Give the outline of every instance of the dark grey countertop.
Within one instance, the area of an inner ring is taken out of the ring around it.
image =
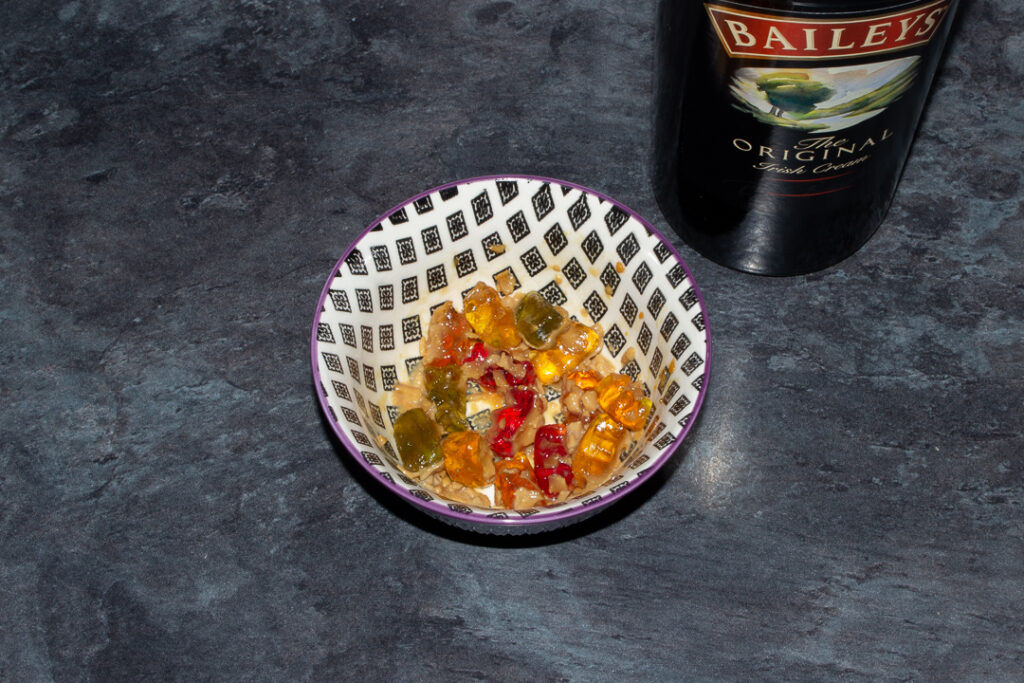
[[[536,173],[587,185],[630,206],[667,231],[648,182],[655,2],[413,1],[41,2],[6,2],[0,37],[0,680],[920,680],[1012,681],[1024,676],[1024,350],[1024,202],[1024,5],[1018,0],[966,0],[894,206],[874,240],[842,265],[807,277],[769,279],[735,273],[707,261],[674,239],[705,294],[714,352],[706,405],[675,459],[636,495],[583,524],[551,535],[499,539],[458,533],[387,497],[353,464],[320,415],[309,367],[309,330],[320,289],[350,240],[386,208],[441,182],[491,173]]]

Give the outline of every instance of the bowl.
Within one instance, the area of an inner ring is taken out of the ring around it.
[[[332,429],[357,463],[391,493],[436,518],[463,529],[492,534],[525,533],[554,529],[583,520],[627,496],[674,455],[690,428],[705,396],[710,346],[703,300],[691,273],[674,248],[639,215],[605,195],[569,182],[534,176],[495,176],[456,181],[422,193],[382,214],[349,246],[328,277],[317,306],[311,337],[312,370],[321,406]],[[625,453],[611,478],[598,488],[551,505],[518,511],[477,506],[447,499],[420,484],[400,469],[392,427],[400,412],[391,401],[391,391],[414,372],[422,357],[421,342],[434,307],[450,300],[461,310],[462,296],[479,281],[494,286],[499,280],[525,292],[536,291],[582,322],[603,328],[605,352],[619,371],[640,382],[655,407],[643,433]]]

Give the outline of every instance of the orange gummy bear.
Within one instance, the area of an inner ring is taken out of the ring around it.
[[[473,329],[487,345],[503,350],[509,350],[520,344],[521,338],[516,328],[514,312],[505,307],[498,292],[481,282],[476,284],[464,299],[464,315]]]
[[[498,461],[495,465],[496,472],[495,485],[496,495],[500,495],[504,507],[510,509],[523,509],[544,503],[544,495],[536,481],[532,464],[526,453],[518,452],[515,456]]]
[[[579,388],[583,390],[592,389],[597,386],[601,378],[597,372],[590,370],[578,370],[570,373],[566,378],[575,384]]]
[[[445,302],[436,309],[432,315],[429,323],[425,347],[424,360],[427,365],[447,365],[461,363],[470,352],[473,343],[467,336],[471,328],[464,315],[456,310],[450,302]]]
[[[599,404],[604,411],[620,424],[631,430],[639,430],[645,425],[653,407],[652,401],[644,395],[641,386],[631,380],[629,376],[621,374],[611,374],[602,379],[597,385],[595,390],[597,394]]]
[[[482,452],[481,445],[481,439],[478,433],[470,431],[449,433],[443,440],[441,446],[446,471],[452,480],[463,485],[474,488],[483,486],[492,481],[495,475],[493,460],[489,453]]]
[[[595,417],[582,438],[572,463],[572,471],[580,487],[584,487],[591,483],[598,483],[609,475],[618,455],[619,448],[628,430],[607,414],[602,413]]]

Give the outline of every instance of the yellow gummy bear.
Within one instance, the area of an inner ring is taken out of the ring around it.
[[[555,341],[553,348],[536,352],[531,356],[534,368],[541,383],[547,385],[559,380],[564,374],[572,371],[597,350],[601,343],[601,336],[597,331],[577,321],[570,321]]]
[[[509,350],[520,344],[521,338],[516,328],[514,312],[505,307],[498,292],[480,281],[464,298],[464,314],[470,325],[485,344],[501,350]]]

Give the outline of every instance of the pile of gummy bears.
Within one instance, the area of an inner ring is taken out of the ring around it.
[[[636,433],[644,428],[653,409],[640,384],[614,370],[610,360],[599,352],[603,342],[599,330],[573,319],[538,292],[505,295],[479,282],[464,298],[462,313],[448,301],[434,309],[423,345],[423,360],[410,383],[398,386],[391,396],[401,411],[394,424],[394,438],[402,465],[409,474],[429,482],[440,495],[472,503],[520,510],[544,505],[599,486],[612,474],[621,454]],[[493,484],[493,501],[479,492]],[[480,411],[467,416],[467,407],[481,407]]]

